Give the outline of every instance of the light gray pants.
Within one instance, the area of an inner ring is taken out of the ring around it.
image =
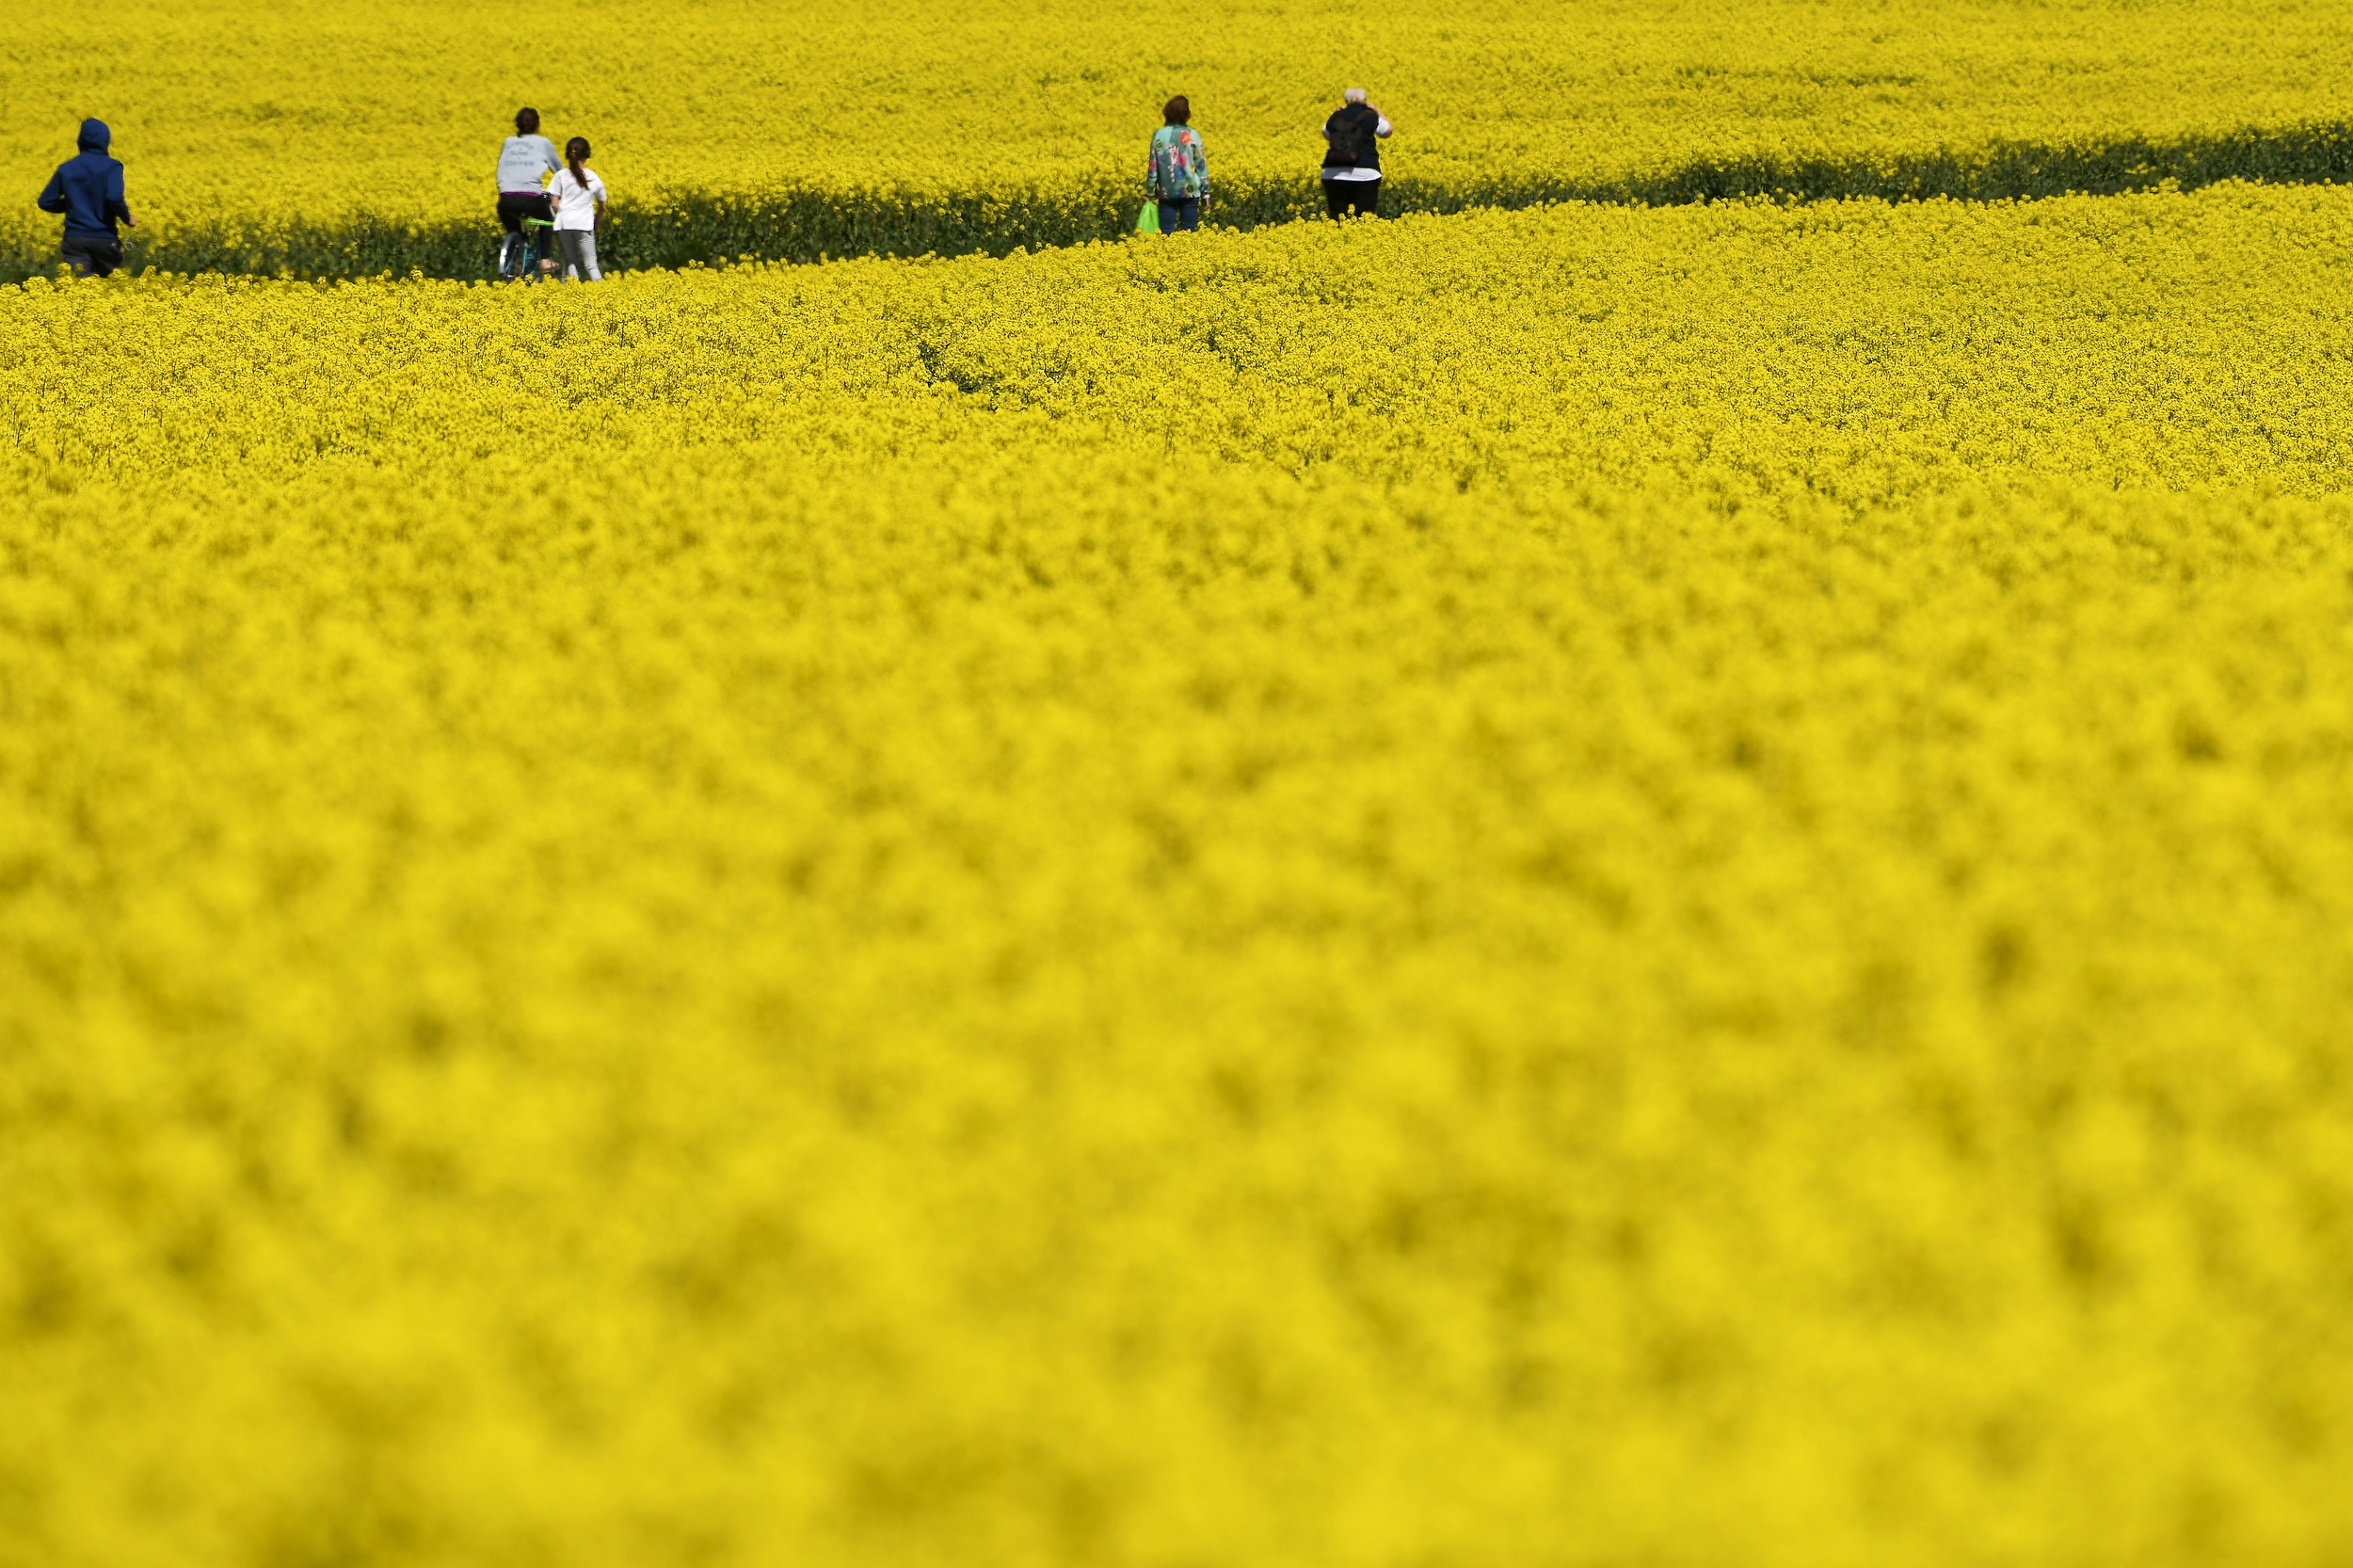
[[[587,280],[601,280],[597,256],[595,232],[591,231],[576,231],[557,230],[556,237],[562,248],[566,277],[583,277]]]

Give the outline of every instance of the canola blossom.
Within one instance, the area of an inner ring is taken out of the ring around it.
[[[551,289],[151,277],[0,290],[0,1564],[1576,1563],[2328,1563],[2353,1547],[2353,1112],[2338,1020],[2353,1003],[2353,191],[2233,186],[2018,204],[1571,207],[942,261],[696,269]]]
[[[18,5],[0,16],[0,162],[19,170],[25,200],[0,207],[0,262],[20,270],[54,261],[56,229],[28,200],[86,114],[107,119],[132,171],[134,264],[269,273],[488,275],[491,164],[520,104],[541,108],[554,136],[586,136],[618,200],[607,257],[620,267],[729,256],[992,251],[1111,236],[1135,216],[1143,146],[1169,95],[1188,93],[1214,156],[1212,223],[1251,225],[1319,212],[1317,128],[1348,85],[1366,86],[1403,129],[1389,152],[1392,211],[1585,198],[1673,201],[1746,193],[2010,196],[2238,177],[2308,181],[2353,175],[2345,83],[2353,78],[2353,12],[2340,3],[1932,5],[1867,11],[1780,0],[1705,6],[1584,5],[1540,14],[1495,0],[1278,10],[1221,4],[1165,15],[1051,0],[771,6],[719,0],[648,13],[606,0],[490,26],[479,8],[428,0],[339,8],[129,0],[101,8]]]
[[[87,478],[182,488],[209,473],[236,486],[339,456],[424,472],[568,441],[586,455],[778,440],[860,454],[1024,437],[1397,480],[1626,488],[1665,481],[1704,490],[1719,504],[1808,494],[1852,507],[1973,480],[2062,477],[2111,488],[2267,487],[2323,496],[2345,488],[2353,419],[2353,310],[2333,284],[2353,258],[2353,199],[2333,188],[2232,186],[2197,194],[1999,204],[1862,202],[1641,210],[1586,206],[1348,227],[1300,226],[1231,240],[1094,246],[1015,259],[702,269],[633,278],[604,290],[148,279],[101,290],[33,282],[15,296],[1,394],[25,484]],[[105,376],[80,376],[74,344],[109,344]]]

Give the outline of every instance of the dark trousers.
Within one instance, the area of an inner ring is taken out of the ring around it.
[[[121,264],[120,242],[118,236],[68,232],[64,234],[61,247],[62,259],[73,267],[77,275],[107,277]]]
[[[1377,206],[1382,182],[1377,179],[1370,181],[1350,181],[1327,180],[1322,182],[1331,218],[1337,220],[1348,214],[1366,216],[1378,216]]]
[[[1198,231],[1201,201],[1197,197],[1176,197],[1158,199],[1160,226],[1162,233]]]
[[[545,194],[516,193],[506,192],[500,195],[497,207],[498,216],[503,230],[509,233],[522,232],[521,222],[527,216],[552,223],[554,216],[552,204]],[[529,231],[532,241],[531,260],[535,265],[547,260],[549,255],[549,230]]]

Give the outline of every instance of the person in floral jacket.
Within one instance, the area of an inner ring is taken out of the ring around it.
[[[1187,98],[1177,95],[1164,105],[1164,125],[1153,134],[1147,162],[1147,194],[1158,200],[1160,232],[1197,231],[1201,207],[1209,193],[1206,154],[1200,134],[1189,127],[1190,106]]]

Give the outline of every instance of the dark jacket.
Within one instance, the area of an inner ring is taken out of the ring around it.
[[[102,120],[88,120],[83,123],[79,155],[58,167],[38,201],[41,211],[64,215],[66,233],[117,235],[116,222],[131,220],[124,198],[124,166],[107,154],[111,133]]]
[[[1376,132],[1381,117],[1377,110],[1366,104],[1350,104],[1330,116],[1325,128],[1330,143],[1321,167],[1342,168],[1381,168]]]

